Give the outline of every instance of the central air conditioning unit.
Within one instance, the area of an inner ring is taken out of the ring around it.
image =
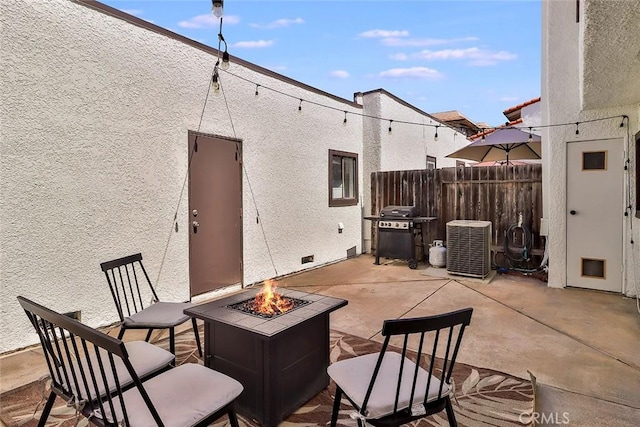
[[[446,228],[447,256],[446,269],[448,273],[453,274],[473,277],[484,278],[488,275],[491,269],[491,245],[492,223],[489,221],[455,220],[447,223]]]

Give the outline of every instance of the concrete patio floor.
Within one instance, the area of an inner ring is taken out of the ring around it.
[[[415,270],[409,269],[405,262],[389,262],[374,266],[372,255],[363,255],[358,257],[280,279],[279,286],[347,299],[349,304],[331,314],[331,328],[381,342],[380,330],[384,319],[429,315],[467,307],[474,307],[471,326],[466,330],[458,360],[463,363],[496,370],[527,379],[530,372],[537,377],[536,411],[555,421],[569,420],[568,425],[585,426],[640,426],[640,315],[636,310],[636,300],[612,294],[576,289],[551,289],[538,280],[513,275],[497,276],[490,282],[446,275],[442,269],[433,276],[422,264]],[[4,391],[34,380],[46,372],[42,357],[37,349],[30,349],[0,357],[0,391]]]

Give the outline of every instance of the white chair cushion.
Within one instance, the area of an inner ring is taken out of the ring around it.
[[[220,409],[238,397],[243,390],[243,386],[233,378],[198,364],[188,363],[162,373],[144,382],[143,386],[150,398],[165,426],[178,427],[185,427],[192,426]],[[125,406],[131,427],[144,427],[156,425],[152,415],[137,388],[132,388],[123,394]],[[116,417],[119,421],[123,419],[122,409],[117,398],[114,402]],[[106,418],[111,421],[111,414],[107,413]],[[106,405],[104,411],[109,411]]]
[[[143,310],[131,316],[124,319],[124,326],[127,327],[155,328],[160,329],[173,327],[182,324],[191,318],[182,312],[194,304],[191,303],[158,302],[147,307]]]
[[[124,344],[130,361],[139,378],[143,378],[149,375],[167,368],[174,362],[175,356],[168,351],[144,341],[132,341]],[[100,373],[100,367],[93,348],[89,348],[90,354],[90,359],[100,396],[104,396],[107,389]],[[114,363],[120,386],[125,387],[133,382],[133,380],[120,357],[114,356]],[[108,389],[111,393],[116,390],[116,386],[107,351],[100,349],[100,355],[108,385]],[[82,359],[81,365],[88,382],[92,398],[96,398],[95,389],[91,381],[89,366],[86,359]],[[79,384],[78,384],[81,394],[84,399],[88,398],[87,390],[82,382],[78,364],[74,364],[74,368]],[[73,392],[77,396],[78,392],[68,366],[67,371]],[[64,383],[67,383],[61,368],[58,368]]]
[[[343,360],[330,365],[328,369],[328,374],[343,391],[357,406],[361,408],[380,353],[375,353]],[[395,352],[386,352],[369,400],[366,409],[366,417],[373,419],[380,418],[393,413],[397,386],[402,356]],[[398,410],[408,408],[415,369],[416,364],[405,357],[403,371]],[[420,367],[418,371],[418,376],[413,404],[423,402],[429,375],[427,371]],[[432,375],[427,402],[437,399],[441,381]],[[447,396],[451,390],[445,382],[443,386],[442,397]]]

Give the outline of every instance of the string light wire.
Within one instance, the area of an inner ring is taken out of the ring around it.
[[[171,226],[159,267],[155,285],[157,290],[159,288],[161,275],[166,258],[171,238],[174,232],[178,230],[177,221],[179,211],[188,179],[194,153],[197,151],[197,141],[203,120],[211,89],[211,84],[207,84],[207,90],[200,117],[193,145],[188,156],[187,168],[174,214]],[[277,276],[278,274],[269,245],[266,239],[266,235],[262,224],[259,220],[260,217],[254,193],[243,161],[242,168],[247,181],[252,199],[256,209],[257,221],[260,225],[265,243],[272,265]],[[224,88],[218,76],[220,85],[234,136],[236,139],[236,151],[235,155],[237,161],[239,154],[239,143],[237,140],[235,128],[231,115]],[[212,72],[210,82],[217,75],[220,62],[220,51],[222,40],[222,18],[220,18],[218,56]],[[256,85],[256,96],[258,89],[259,85]]]
[[[636,296],[636,309],[640,314],[640,288],[639,290],[640,276],[639,268],[640,262],[640,254],[638,254],[638,247],[634,241],[633,232],[633,209],[631,189],[632,188],[631,173],[631,155],[630,157],[631,132],[629,124],[629,117],[623,114],[620,126],[621,128],[625,127],[625,120],[627,129],[626,134],[626,143],[625,164],[624,168],[627,180],[626,185],[626,204],[625,213],[629,226],[629,232],[630,236],[629,241],[631,256],[631,265],[629,269],[629,280],[633,285]],[[637,169],[638,165],[636,165],[636,173],[638,173]]]
[[[257,83],[219,67],[220,66],[221,46],[224,41],[226,55],[226,42],[222,34],[223,20],[221,16],[219,25],[217,58],[210,81],[217,81],[220,85],[228,114],[233,134],[236,141],[236,160],[238,160],[239,152],[239,144],[224,87],[220,84],[219,71],[222,71],[232,76],[255,85],[255,95],[258,96],[258,88],[260,87],[285,96],[299,99],[298,111],[302,111],[302,102],[333,110],[344,111],[344,117],[343,123],[347,122],[347,111],[335,107],[294,96],[282,91]],[[174,214],[170,231],[160,264],[156,282],[156,288],[160,283],[160,279],[170,241],[175,229],[177,232],[177,218],[190,170],[193,155],[197,149],[197,140],[208,101],[211,88],[211,84],[207,84],[207,89],[193,146],[189,154],[187,168]],[[624,127],[626,119],[627,123],[627,156],[625,168],[629,170],[629,150],[630,138],[628,116],[624,115],[613,116],[570,123],[563,123],[540,125],[533,127],[528,127],[530,138],[532,130],[562,126],[575,125],[576,129],[575,133],[579,136],[579,124],[596,122],[618,118],[623,118],[619,127]],[[365,118],[389,121],[389,132],[392,132],[392,122],[410,125],[422,126],[424,132],[424,127],[434,127],[436,141],[438,137],[438,130],[439,126],[445,126],[457,131],[461,130],[445,123],[441,124],[427,124],[423,122],[415,122],[385,118],[361,113],[350,113]],[[279,275],[267,240],[265,231],[260,219],[260,215],[255,196],[244,162],[241,162],[242,170],[247,181],[256,212],[256,220],[260,227],[270,260],[277,277]],[[523,127],[511,126],[503,126],[491,128],[481,128],[481,136],[484,141],[486,132],[501,129],[523,129]],[[628,209],[631,209],[631,193],[630,171],[627,170],[628,187],[627,195]],[[630,219],[632,259],[635,251],[635,247],[633,239],[633,221]],[[636,295],[639,313],[640,311],[640,296]],[[633,260],[633,267],[634,275],[637,276],[636,264]],[[635,278],[634,283],[637,295],[637,284]]]
[[[495,127],[481,128],[481,132],[475,135],[482,135],[482,139],[485,139],[485,135],[496,130],[507,129],[516,129],[525,131],[530,129],[534,131],[540,130],[546,128],[565,126],[577,126],[582,124],[602,121],[614,119],[624,119],[625,115],[616,115],[596,119],[592,119],[575,122],[558,123],[542,125],[537,125],[532,127],[526,126],[499,126]],[[221,70],[222,72],[253,85],[296,100],[300,101],[299,110],[301,110],[301,103],[303,102],[331,110],[344,112],[343,109],[296,96],[274,88],[253,81],[247,78],[226,70]],[[366,118],[395,123],[402,124],[436,128],[437,127],[447,127],[458,132],[465,133],[463,128],[452,126],[446,123],[430,124],[425,123],[394,119],[362,113],[354,112],[349,112],[349,114]]]
[[[207,84],[207,89],[195,137],[193,146],[190,151],[188,158],[187,169],[184,177],[183,182],[178,199],[177,205],[175,209],[168,237],[164,249],[155,283],[156,291],[160,285],[160,278],[166,258],[170,241],[174,231],[178,231],[177,221],[179,210],[186,186],[193,157],[196,150],[199,133],[203,120],[211,88],[211,84]],[[212,72],[212,76],[215,71],[215,66]]]
[[[263,224],[260,220],[260,214],[254,192],[244,162],[241,162],[242,170],[247,181],[248,186],[252,201],[254,205],[256,213],[256,222],[260,227],[270,261],[275,273],[276,278],[279,275],[269,244]],[[224,86],[221,86],[223,97],[234,137],[236,140],[236,161],[239,159],[239,141],[236,132],[228,101],[224,90]]]

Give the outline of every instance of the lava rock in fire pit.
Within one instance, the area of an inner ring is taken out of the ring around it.
[[[244,313],[266,319],[270,319],[292,311],[305,305],[310,303],[310,301],[283,296],[280,298],[283,302],[281,305],[275,306],[276,308],[269,312],[261,311],[258,301],[254,298],[249,299],[236,303],[225,306],[225,307],[243,312]]]
[[[263,286],[254,298],[248,299],[224,307],[241,311],[245,313],[265,319],[270,319],[308,304],[310,301],[284,296],[276,291],[277,287],[276,282],[271,279],[265,281]]]
[[[346,300],[289,289],[282,293],[281,297],[300,301],[303,305],[295,307],[294,312],[289,311],[270,318],[236,309],[230,306],[254,305],[256,290],[249,289],[235,295],[204,303],[185,310],[185,314],[203,320],[205,332],[204,360],[205,366],[226,374],[241,382],[245,389],[236,402],[238,413],[257,422],[264,427],[277,427],[279,423],[310,399],[328,386],[329,382],[327,371],[330,361],[329,336],[330,332],[329,313],[348,304]]]

